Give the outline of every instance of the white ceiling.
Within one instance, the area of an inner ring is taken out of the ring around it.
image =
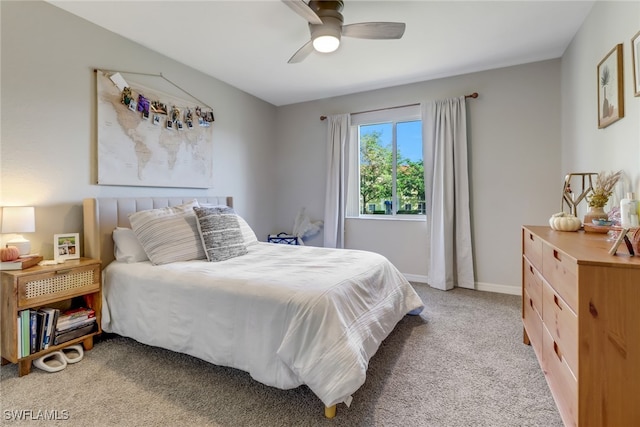
[[[94,0],[70,1],[48,0],[52,4],[264,100],[278,106],[398,85],[560,57],[585,19],[595,1],[481,1],[378,1],[346,0],[343,12],[345,24],[369,21],[406,22],[406,32],[401,40],[368,40],[344,38],[338,51],[330,54],[314,53],[301,63],[288,65],[287,60],[310,38],[307,22],[279,0],[237,1],[106,1]],[[164,70],[142,70],[146,72],[160,72]]]

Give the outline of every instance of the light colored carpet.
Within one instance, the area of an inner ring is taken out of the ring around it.
[[[262,385],[243,372],[210,364],[189,356],[143,345],[127,338],[112,336],[97,341],[93,350],[86,352],[83,360],[57,373],[46,373],[34,367],[30,375],[18,378],[16,365],[3,366],[0,375],[0,425],[77,426],[421,426],[563,426],[532,348],[522,344],[520,297],[459,289],[444,293],[416,283],[415,288],[424,300],[427,309],[419,316],[406,316],[384,342],[370,362],[366,383],[355,393],[351,408],[339,404],[337,417],[332,420],[323,418],[323,405],[307,387],[281,390]],[[48,416],[43,411],[67,420],[33,422],[32,418]],[[21,412],[27,415],[28,421],[16,421],[14,416]]]

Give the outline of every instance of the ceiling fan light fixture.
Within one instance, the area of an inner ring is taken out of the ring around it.
[[[328,53],[336,51],[340,44],[342,25],[342,21],[336,17],[328,16],[322,16],[323,24],[319,25],[314,25],[310,24],[311,37],[313,46],[316,51],[324,53]]]
[[[340,42],[339,38],[332,35],[322,35],[314,38],[313,42],[313,46],[315,50],[319,52],[326,53],[334,52],[339,46]]]

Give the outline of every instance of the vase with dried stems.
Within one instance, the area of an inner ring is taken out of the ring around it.
[[[585,224],[591,224],[593,219],[608,219],[608,214],[604,211],[604,207],[612,194],[615,186],[622,174],[621,170],[617,172],[601,172],[597,175],[595,186],[592,193],[587,198],[589,210],[585,216],[583,222]]]

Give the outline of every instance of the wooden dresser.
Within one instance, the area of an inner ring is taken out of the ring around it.
[[[522,226],[522,315],[524,327],[524,342],[531,345],[539,361],[565,426],[610,426],[615,427],[640,426],[640,256],[630,257],[624,244],[619,247],[617,255],[609,255],[608,251],[612,244],[605,234],[555,231],[545,226]]]

